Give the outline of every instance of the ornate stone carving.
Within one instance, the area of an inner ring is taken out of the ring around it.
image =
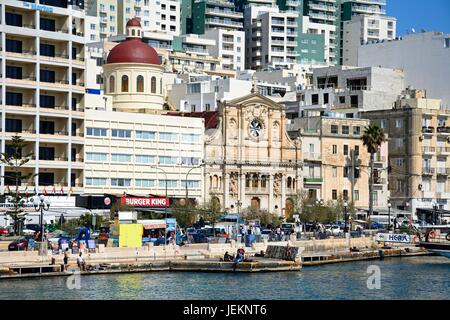
[[[229,191],[232,194],[237,194],[237,190],[238,176],[236,173],[230,173]]]
[[[281,194],[281,174],[275,174],[274,177],[273,188],[273,192],[275,196],[277,196]]]
[[[266,106],[260,105],[252,105],[254,106],[249,106],[245,111],[245,119],[248,121],[253,120],[251,119],[257,118],[262,119],[266,117],[268,113],[268,109]]]

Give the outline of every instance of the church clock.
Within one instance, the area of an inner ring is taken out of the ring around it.
[[[250,135],[254,138],[259,138],[262,136],[262,132],[263,128],[262,123],[256,118],[252,120],[249,125],[249,129]]]

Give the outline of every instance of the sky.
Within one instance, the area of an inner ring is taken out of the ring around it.
[[[439,31],[450,34],[450,0],[387,0],[386,11],[387,9],[387,15],[397,17],[397,35],[401,36],[406,34],[408,30],[414,28],[416,32],[420,32],[422,28],[428,31]]]

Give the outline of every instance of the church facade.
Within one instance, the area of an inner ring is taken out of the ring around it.
[[[293,212],[293,199],[302,187],[302,155],[300,139],[294,141],[289,138],[286,128],[286,115],[282,107],[273,101],[257,93],[252,93],[246,96],[234,100],[221,103],[219,107],[218,122],[217,126],[206,130],[205,141],[205,194],[204,198],[208,201],[215,201],[220,203],[222,210],[229,212],[236,212],[249,207],[266,210],[270,212],[285,216]]]

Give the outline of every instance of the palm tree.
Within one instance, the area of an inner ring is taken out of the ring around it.
[[[364,130],[361,140],[363,141],[363,145],[366,146],[367,150],[370,155],[370,164],[369,187],[369,227],[370,225],[370,218],[373,213],[373,187],[374,159],[375,155],[378,151],[378,150],[381,145],[386,139],[385,135],[382,129],[375,125],[368,125]]]

